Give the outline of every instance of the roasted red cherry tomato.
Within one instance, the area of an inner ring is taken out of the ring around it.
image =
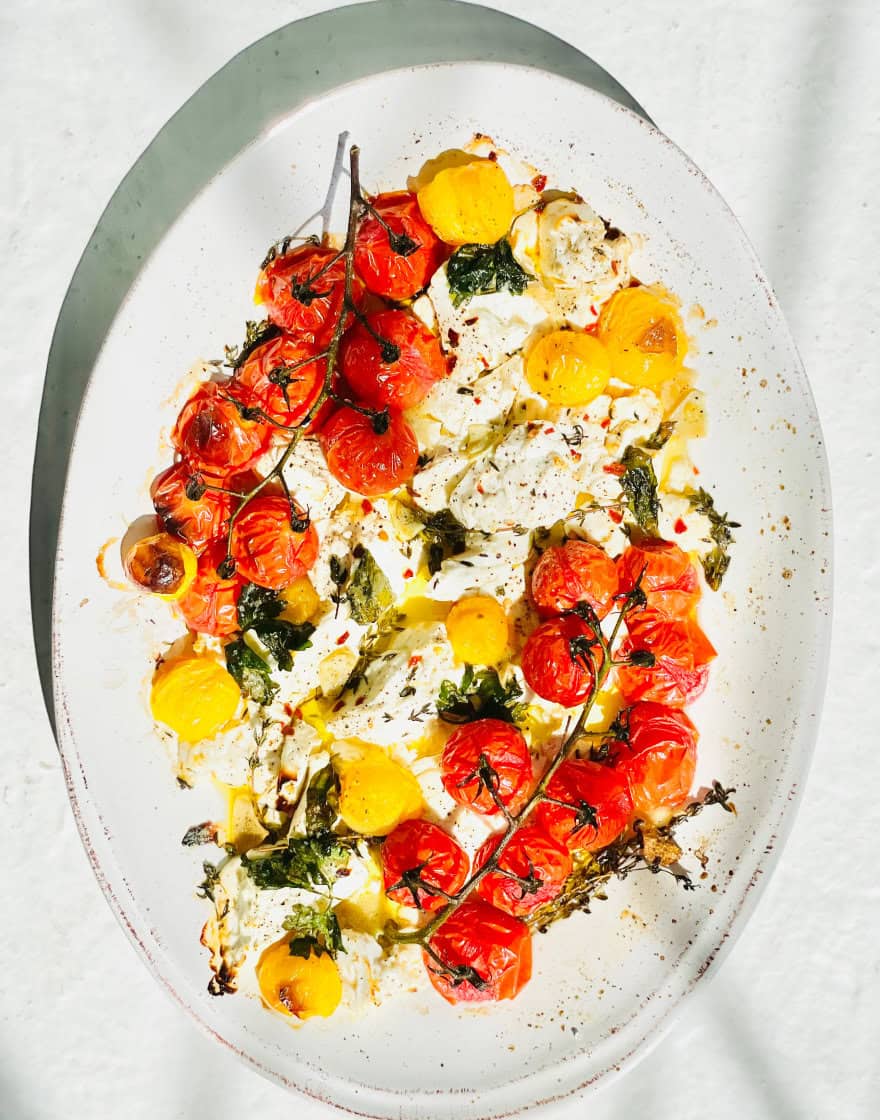
[[[597,670],[602,656],[593,644],[595,635],[585,621],[576,615],[567,615],[546,622],[536,628],[527,639],[521,655],[521,665],[526,684],[543,699],[569,707],[584,703],[595,682]]]
[[[536,825],[525,825],[515,833],[499,858],[498,870],[489,871],[474,889],[483,900],[516,917],[522,917],[557,896],[572,870],[572,861],[568,849]],[[501,838],[498,834],[488,838],[474,857],[474,871],[479,870],[497,848]]]
[[[528,798],[532,783],[532,763],[527,744],[522,734],[512,725],[496,719],[482,719],[464,725],[456,729],[447,741],[441,760],[441,774],[444,787],[456,802],[487,815],[494,815],[500,811],[496,798],[513,813],[517,812]]]
[[[255,497],[245,508],[235,522],[232,533],[231,548],[237,571],[244,579],[264,587],[276,590],[286,587],[305,574],[314,564],[318,551],[318,536],[313,526],[304,518],[297,524],[296,519],[298,511],[294,511],[286,497],[273,495]]]
[[[407,192],[393,192],[372,198],[372,205],[390,231],[392,236],[375,216],[368,216],[358,230],[355,252],[355,268],[370,291],[385,298],[398,301],[410,298],[426,286],[446,255],[445,248],[422,216],[415,196]]]
[[[618,560],[617,565],[621,592],[631,591],[644,569],[641,585],[648,602],[648,608],[673,618],[685,618],[695,609],[701,594],[698,574],[688,555],[673,542],[649,539],[628,546]]]
[[[602,549],[586,541],[571,539],[562,545],[546,549],[534,569],[531,582],[532,598],[539,612],[545,617],[574,609],[580,601],[588,603],[600,619],[605,617],[611,609],[619,585],[616,564]]]
[[[664,824],[671,814],[687,803],[694,778],[696,759],[697,730],[684,712],[651,702],[636,703],[622,715],[628,730],[628,742],[612,744],[610,752],[615,768],[627,779],[632,800],[634,817],[656,824]]]
[[[330,473],[348,489],[370,497],[390,492],[409,481],[415,472],[418,460],[418,444],[413,430],[397,410],[390,410],[386,416],[369,417],[346,405],[334,412],[318,434]]]
[[[153,481],[150,492],[154,507],[166,530],[182,538],[199,555],[211,541],[220,536],[232,511],[234,499],[232,495],[212,490],[204,490],[199,498],[194,500],[187,496],[187,486],[194,477],[198,479],[198,473],[184,461],[180,461],[159,474]],[[217,485],[227,485],[235,489],[242,489],[238,482],[222,483],[218,481]]]
[[[311,339],[321,348],[330,341],[343,307],[345,279],[345,260],[335,249],[306,245],[274,258],[261,273],[257,287],[257,299],[266,306],[269,319],[286,331]],[[358,300],[358,292],[353,291],[354,299]]]
[[[366,325],[360,321],[350,330],[343,341],[341,355],[342,374],[356,396],[377,409],[388,405],[403,410],[414,406],[422,401],[434,384],[447,375],[447,365],[437,337],[414,315],[407,311],[390,309],[367,316]],[[384,340],[381,345],[374,335]]]
[[[612,767],[584,759],[570,759],[563,763],[549,781],[546,792],[551,800],[542,801],[535,811],[537,824],[570,849],[600,850],[618,837],[630,820],[632,805],[626,778]]]
[[[213,382],[204,382],[182,408],[171,435],[172,444],[192,466],[210,476],[222,476],[245,468],[264,452],[270,440],[271,432],[268,424],[243,420],[234,402],[224,396],[225,388]]]
[[[652,610],[633,613],[627,620],[628,635],[617,650],[617,658],[624,660],[637,650],[646,650],[654,656],[654,666],[620,665],[617,670],[617,684],[626,702],[630,704],[640,700],[652,701],[675,708],[684,707],[701,695],[708,683],[709,663],[716,655],[716,651],[696,621],[690,618],[684,620],[672,619]]]
[[[320,395],[326,372],[326,361],[322,359],[308,361],[321,351],[313,341],[283,334],[258,347],[251,353],[236,373],[229,387],[229,392],[244,404],[262,409],[269,417],[278,423],[292,427],[301,423]],[[282,385],[277,378],[288,378]]]
[[[238,629],[237,604],[244,581],[238,573],[229,578],[221,578],[216,571],[226,555],[224,542],[215,542],[199,558],[197,573],[188,590],[176,603],[189,629],[195,632],[217,636],[225,636]]]
[[[384,841],[381,854],[385,889],[389,898],[398,903],[428,911],[439,909],[447,903],[442,893],[433,893],[430,888],[435,887],[447,895],[455,894],[465,884],[471,864],[466,853],[450,835],[437,825],[426,820],[410,819],[399,824]]]
[[[423,960],[433,986],[450,1003],[491,1001],[514,998],[530,978],[532,961],[530,932],[525,923],[482,901],[464,902],[429,940],[433,955],[423,950]]]

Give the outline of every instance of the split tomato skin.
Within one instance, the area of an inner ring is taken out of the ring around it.
[[[256,496],[237,518],[232,531],[231,550],[238,574],[248,581],[273,590],[281,590],[303,576],[313,565],[317,557],[319,544],[316,530],[309,522],[304,529],[295,528],[291,522],[293,512],[288,498],[278,495]]]
[[[156,476],[151,485],[150,494],[157,514],[166,530],[184,540],[197,555],[202,553],[211,541],[217,538],[224,532],[226,523],[233,510],[235,500],[232,495],[212,490],[205,490],[200,498],[193,500],[187,497],[186,490],[190,479],[198,473],[186,461],[179,461]],[[233,481],[227,484],[218,479],[218,485],[229,485],[237,490],[242,488]]]
[[[498,869],[488,872],[475,888],[480,898],[501,910],[516,917],[524,917],[559,894],[572,869],[572,861],[568,849],[536,825],[525,825],[515,833],[499,858]],[[489,859],[500,843],[500,834],[486,840],[474,857],[474,871],[479,870]],[[518,879],[529,881],[530,876],[539,879],[539,884],[532,883],[527,888]]]
[[[287,334],[281,334],[256,348],[237,371],[229,386],[230,393],[244,405],[261,408],[276,423],[291,427],[301,424],[320,396],[326,374],[326,360],[315,357],[321,350],[312,340]],[[286,397],[283,386],[269,379],[273,371],[284,367],[299,367],[291,370]]]
[[[618,590],[618,575],[615,563],[602,549],[586,541],[571,539],[560,546],[553,546],[544,551],[533,572],[531,582],[532,599],[540,614],[545,617],[572,611],[580,602],[587,602],[601,620],[609,613]]]
[[[374,419],[344,405],[333,413],[323,426],[318,436],[330,473],[346,488],[364,496],[373,497],[393,491],[412,479],[418,463],[418,442],[412,429],[398,410],[388,409],[386,430],[377,432]]]
[[[448,739],[441,757],[441,777],[445,790],[457,803],[489,816],[500,813],[499,807],[480,775],[481,757],[495,773],[495,794],[510,812],[515,813],[523,806],[531,790],[533,774],[531,757],[525,739],[519,730],[510,724],[496,719],[481,719],[458,727]]]
[[[235,403],[224,396],[224,388],[215,382],[204,382],[183,406],[171,435],[172,444],[185,460],[201,472],[216,477],[245,469],[263,454],[269,444],[271,433],[266,423],[243,420]]]
[[[614,841],[626,827],[631,817],[632,803],[626,778],[612,767],[585,759],[572,758],[564,762],[549,781],[546,792],[550,800],[542,801],[535,811],[536,823],[555,839],[572,850],[598,851]]]
[[[430,821],[419,819],[410,819],[399,824],[384,841],[381,854],[385,892],[391,900],[406,906],[416,906],[427,913],[446,906],[446,898],[415,886],[415,893],[405,886],[395,888],[406,872],[421,868],[417,875],[423,882],[441,889],[445,894],[453,895],[459,891],[466,881],[470,868],[470,860],[465,852],[449,833]]]
[[[696,609],[701,593],[698,573],[689,556],[676,543],[663,540],[647,539],[626,548],[617,561],[620,592],[631,591],[642,573],[641,589],[645,592],[648,608],[671,618],[685,619]]]
[[[412,298],[426,286],[445,258],[446,248],[422,216],[416,197],[408,192],[391,192],[373,197],[371,204],[394,235],[407,237],[417,244],[415,250],[405,255],[395,252],[391,245],[388,232],[374,216],[370,215],[362,223],[358,231],[354,259],[355,269],[370,292],[390,300],[399,301]]]
[[[219,541],[210,545],[199,558],[196,574],[188,589],[176,604],[188,627],[193,632],[221,637],[227,636],[238,630],[237,605],[244,581],[238,573],[229,578],[221,578],[216,571],[226,556],[225,543]]]
[[[623,664],[617,668],[617,685],[626,703],[633,704],[639,701],[650,701],[673,708],[685,708],[704,692],[709,680],[709,664],[717,652],[695,619],[672,619],[657,611],[645,610],[634,614],[627,619],[628,634],[620,644],[617,655],[622,661],[636,650],[648,650],[654,657],[654,665],[650,667]]]
[[[389,406],[403,410],[413,407],[422,401],[433,386],[447,375],[447,363],[437,336],[409,311],[389,309],[367,316],[367,325],[358,321],[346,335],[341,346],[341,368],[344,377],[358,398],[375,408]],[[392,362],[384,361],[380,344],[370,331],[396,348],[399,356]]]
[[[442,965],[423,950],[423,960],[432,985],[448,1003],[494,1001],[514,998],[530,979],[532,966],[531,936],[528,926],[520,920],[481,900],[465,901],[430,938],[430,947],[445,965],[452,969],[472,969],[478,980],[476,984],[465,978],[458,981],[444,972]]]
[[[634,819],[641,819],[657,825],[665,823],[673,813],[688,802],[695,774],[698,736],[695,726],[683,711],[652,702],[637,703],[622,715],[628,729],[628,741],[610,745],[609,753],[615,767],[627,780],[632,801]]]
[[[345,282],[345,260],[337,251],[321,246],[305,245],[275,258],[261,272],[257,286],[257,299],[266,306],[269,319],[283,330],[314,342],[321,349],[329,343],[343,309]],[[310,294],[302,298],[294,296],[294,287],[305,288]],[[358,293],[353,291],[354,299],[358,303]]]
[[[521,655],[521,667],[527,684],[539,697],[570,708],[584,703],[594,685],[602,654],[592,645],[587,652],[587,645],[596,639],[592,629],[578,615],[566,615],[548,621],[538,626],[527,639]]]

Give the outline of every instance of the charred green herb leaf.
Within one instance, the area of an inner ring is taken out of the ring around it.
[[[447,265],[447,276],[453,305],[457,306],[474,295],[485,294],[506,290],[522,295],[531,278],[515,260],[509,241],[503,238],[493,245],[471,244],[462,246],[453,253]]]
[[[204,878],[201,883],[197,886],[196,890],[198,897],[215,901],[214,891],[219,882],[219,867],[208,861],[203,861],[203,868]]]
[[[281,334],[281,328],[267,320],[257,322],[248,320],[246,324],[246,335],[242,345],[235,347],[225,347],[226,365],[235,370],[240,369],[253,351],[266,342]]]
[[[270,703],[277,692],[278,687],[272,679],[268,664],[240,638],[225,646],[225,654],[227,670],[236,681],[245,698],[251,699],[262,706]]]
[[[311,647],[310,638],[316,628],[310,623],[294,623],[281,619],[262,623],[251,628],[272,656],[281,670],[288,671],[293,667],[292,653]]]
[[[729,520],[727,514],[721,514],[716,510],[712,496],[705,489],[701,488],[688,494],[690,505],[695,511],[707,516],[711,523],[710,536],[714,546],[701,560],[707,582],[712,589],[716,591],[720,588],[723,578],[729,567],[731,559],[728,548],[735,542],[732,530],[740,527],[740,523]]]
[[[242,865],[258,888],[268,890],[292,887],[305,890],[321,890],[331,888],[341,872],[347,867],[354,842],[327,834],[310,837],[294,837],[289,840],[287,847],[263,854],[257,849],[242,857]]]
[[[674,421],[662,421],[654,433],[641,441],[641,446],[649,450],[657,451],[662,449],[673,435],[676,426]]]
[[[346,952],[338,921],[332,909],[319,909],[298,904],[293,906],[290,914],[282,923],[284,929],[293,933],[289,946],[290,955],[308,958],[313,952],[318,956],[325,954],[335,958],[338,952]]]
[[[313,775],[310,779],[306,794],[305,822],[306,830],[310,836],[320,836],[329,832],[338,817],[338,797],[339,787],[337,775],[332,765],[328,764]]]
[[[429,572],[432,575],[439,571],[443,561],[451,556],[459,555],[466,550],[466,529],[447,508],[439,512],[428,514],[420,514],[424,525],[421,535],[427,546],[427,564]]]
[[[513,675],[507,684],[503,684],[494,668],[476,671],[469,664],[465,669],[461,682],[457,685],[447,679],[441,682],[437,702],[437,713],[444,722],[458,724],[470,722],[480,719],[491,718],[514,724],[521,722],[525,718],[526,706],[520,699],[523,690]]]
[[[393,603],[393,593],[387,577],[368,550],[364,548],[352,572],[347,592],[347,596],[352,618],[362,626],[377,622]]]
[[[625,503],[637,525],[649,536],[658,536],[658,516],[660,509],[656,478],[651,457],[646,451],[639,447],[633,445],[627,448],[621,460],[624,472],[620,479],[625,498]]]
[[[248,584],[242,589],[237,606],[237,619],[240,629],[247,630],[253,628],[260,623],[276,619],[283,611],[286,605],[278,592],[252,584]]]
[[[199,824],[195,825],[188,828],[181,840],[181,844],[186,847],[199,846],[211,843],[216,843],[218,835],[218,829],[216,824],[210,821],[206,821]]]

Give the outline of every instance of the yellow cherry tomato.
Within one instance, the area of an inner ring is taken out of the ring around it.
[[[637,387],[656,388],[681,370],[688,348],[687,334],[674,302],[666,294],[645,286],[635,286],[618,291],[603,308],[598,322],[598,336],[606,345],[611,356],[612,372],[615,377]]]
[[[161,665],[154,676],[150,700],[152,713],[155,720],[168,726],[184,741],[193,742],[212,737],[234,716],[241,699],[240,691],[235,681],[222,665],[209,656],[194,655],[178,658]]]
[[[430,180],[418,190],[418,201],[423,216],[439,237],[448,244],[459,245],[471,243],[493,244],[507,233],[514,216],[514,201],[513,190],[504,172],[495,162],[485,159],[474,159],[467,163],[439,170]]]
[[[281,617],[294,623],[300,624],[311,620],[318,612],[320,605],[320,599],[313,585],[307,576],[303,576],[293,581],[283,592],[282,597],[285,603],[285,607]]]
[[[124,559],[124,567],[127,575],[136,585],[161,599],[170,601],[178,599],[186,592],[193,581],[197,568],[197,557],[191,548],[168,533],[162,532],[141,538],[128,551]]]
[[[336,962],[326,952],[318,955],[313,950],[307,958],[290,954],[290,934],[266,948],[261,955],[255,969],[262,998],[269,1007],[283,1014],[303,1019],[331,1016],[339,1005],[342,995],[342,982]]]
[[[491,665],[500,661],[507,651],[509,636],[507,616],[502,606],[493,597],[477,595],[459,600],[451,609],[446,620],[447,635],[456,657],[459,661],[474,665]]]
[[[529,386],[551,404],[569,407],[587,406],[604,390],[611,376],[611,358],[605,346],[594,336],[570,330],[557,330],[540,338],[531,349],[526,360],[525,373]]]
[[[378,747],[364,744],[334,756],[334,766],[339,777],[339,815],[349,828],[363,835],[387,835],[400,821],[419,815],[423,805],[419,784],[413,774]]]

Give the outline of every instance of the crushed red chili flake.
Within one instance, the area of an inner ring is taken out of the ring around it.
[[[600,423],[600,428],[607,429],[610,425],[610,417],[605,417]]]
[[[470,326],[478,322],[478,316],[474,316],[464,321],[464,325]]]
[[[362,509],[365,514],[369,514],[373,509],[373,505],[368,499],[364,498],[361,503]]]
[[[616,524],[620,524],[623,519],[623,515],[618,511],[613,509],[609,509],[608,514],[611,520]]]
[[[622,463],[613,463],[611,464],[606,464],[603,468],[603,472],[619,477],[623,476],[626,472],[626,469]]]
[[[490,161],[497,162],[498,158],[498,155],[496,151],[493,150],[488,153],[488,158]]]
[[[485,493],[484,489],[481,483],[477,483],[476,488],[477,492],[482,495]]]
[[[336,639],[336,645],[343,645],[348,639],[351,633],[347,630]]]
[[[411,568],[407,568],[403,574],[403,579],[410,579],[414,577],[414,572]]]
[[[696,476],[700,474],[700,473],[699,469],[695,466],[693,466],[693,474]]]
[[[475,405],[479,406],[481,403],[481,398],[476,396],[473,398]]]
[[[616,260],[612,260],[611,264],[611,268],[614,275],[617,275],[619,268],[619,262]]]
[[[595,306],[591,304],[590,308],[590,312],[595,316],[597,316],[598,312]]]
[[[678,534],[686,532],[687,528],[686,524],[682,518],[678,518],[674,525],[674,531]]]
[[[598,319],[584,328],[584,333],[588,335],[594,336],[598,336]]]
[[[450,327],[447,332],[447,337],[451,346],[457,346],[460,340],[460,333]]]
[[[359,696],[355,702],[355,706],[360,706],[366,701],[366,696]]]
[[[546,429],[545,430],[545,435],[555,434],[555,428],[551,427]]]
[[[582,454],[574,449],[571,449],[570,453],[575,462],[580,462],[582,458]]]
[[[294,712],[294,716],[295,715],[297,719],[302,719],[302,709],[299,707],[297,707]]]
[[[336,713],[343,709],[345,705],[345,700],[339,700],[334,705],[332,709],[332,713]]]
[[[457,355],[452,354],[447,357],[447,364],[448,372],[451,373],[454,369],[457,363],[458,359]]]
[[[410,658],[408,662],[408,668],[412,668],[419,664],[423,659],[421,655],[417,655],[413,654]]]
[[[547,175],[539,174],[533,177],[531,184],[536,191],[541,192],[546,188],[547,182]]]

